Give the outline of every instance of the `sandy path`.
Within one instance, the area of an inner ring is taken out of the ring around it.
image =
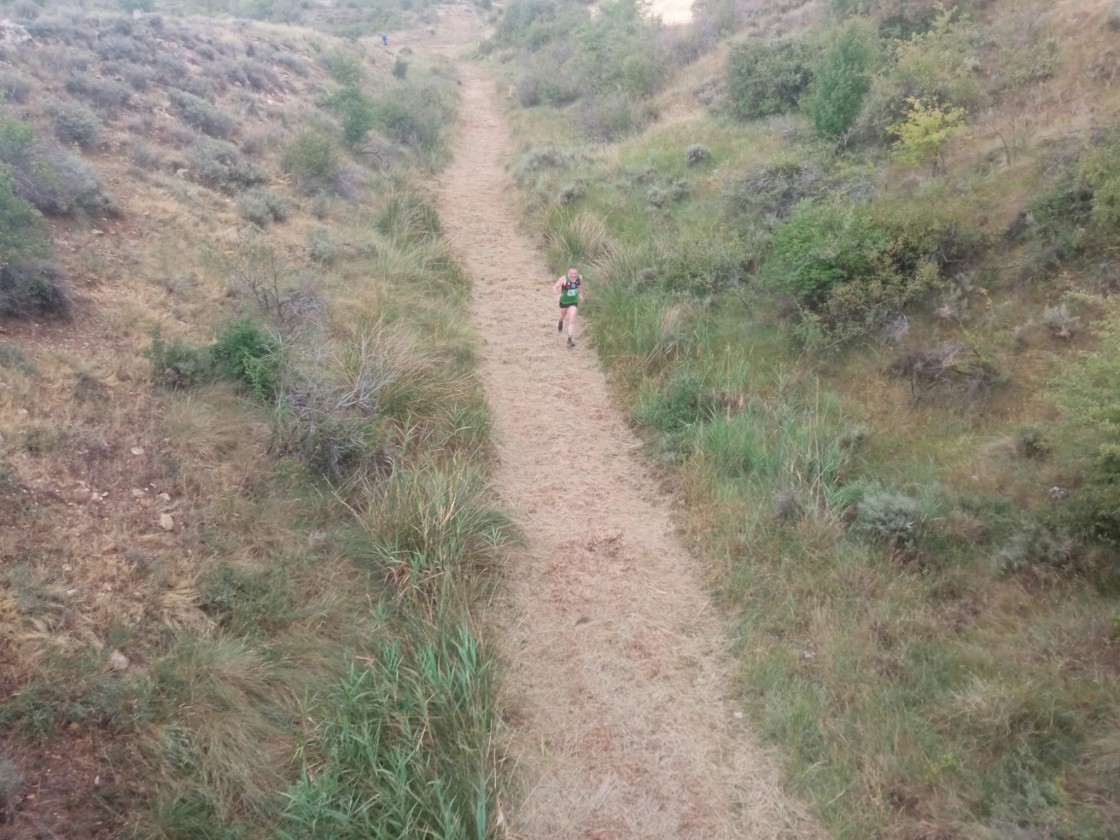
[[[582,340],[570,351],[556,328],[557,312],[545,259],[519,229],[506,167],[514,149],[492,80],[477,66],[461,60],[462,114],[452,163],[437,187],[441,216],[450,242],[475,283],[473,318],[485,342],[481,374],[494,417],[500,462],[496,480],[505,505],[513,511],[525,535],[525,547],[512,557],[506,573],[501,615],[511,733],[510,755],[517,763],[521,787],[508,815],[511,836],[522,838],[649,838],[812,837],[817,833],[780,791],[773,763],[754,747],[728,700],[722,657],[728,640],[699,583],[702,574],[675,536],[665,499],[635,456],[636,441],[613,404],[593,350]],[[444,17],[464,42],[473,42],[468,10],[457,6]],[[450,47],[443,27],[432,43]]]

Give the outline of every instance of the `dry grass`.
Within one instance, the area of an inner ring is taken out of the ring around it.
[[[335,117],[315,104],[320,91],[332,85],[321,56],[341,43],[312,31],[283,26],[164,18],[162,32],[141,16],[120,49],[159,42],[158,54],[128,65],[146,84],[113,114],[100,113],[102,142],[87,159],[121,208],[120,218],[50,219],[56,259],[70,271],[76,299],[73,320],[0,323],[0,491],[0,689],[20,707],[3,720],[0,744],[15,745],[22,766],[34,769],[39,798],[21,801],[17,832],[38,822],[68,836],[108,837],[158,798],[163,804],[143,820],[150,828],[203,788],[225,819],[276,808],[275,790],[291,777],[300,703],[316,682],[335,674],[341,648],[352,643],[369,598],[365,582],[339,554],[331,503],[304,495],[298,475],[269,452],[273,432],[263,407],[223,384],[174,394],[155,387],[148,353],[152,328],[194,347],[209,345],[225,324],[256,304],[224,266],[246,248],[233,193],[199,182],[190,165],[193,137],[168,99],[172,85],[189,85],[236,121],[231,139],[294,210],[286,222],[270,225],[267,244],[295,274],[309,270],[311,233],[326,226],[338,243],[361,238],[354,207],[339,197],[298,195],[284,177],[277,157],[284,137],[309,119],[331,127]],[[58,26],[80,33],[70,48],[44,34],[31,48],[5,46],[5,57],[31,87],[20,116],[42,132],[48,124],[39,102],[65,97],[62,72],[111,75],[98,52],[94,23],[70,9]],[[68,726],[95,729],[106,745],[89,778],[114,776],[121,785],[100,828],[66,830],[68,815],[101,809],[84,767],[29,749],[27,739],[55,737]],[[291,590],[299,593],[269,644],[229,636],[228,623],[266,621]],[[365,307],[377,305],[379,284],[357,250],[342,248],[336,266],[339,276],[362,277]],[[229,63],[253,53],[274,80],[263,90],[229,81]],[[377,346],[399,365],[439,365],[407,340],[389,338]],[[365,66],[367,81],[389,78],[390,66],[380,55]],[[226,614],[224,605],[246,603],[261,598],[260,612]],[[327,294],[339,280],[319,271],[316,289]],[[113,744],[116,736],[142,747],[123,757]],[[189,782],[171,753],[197,768]],[[118,15],[97,18],[104,34]],[[267,575],[282,569],[283,585]]]

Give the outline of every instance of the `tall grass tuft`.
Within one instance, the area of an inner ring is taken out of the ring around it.
[[[547,234],[548,252],[552,264],[558,269],[573,266],[601,266],[609,261],[617,248],[603,220],[595,215],[581,212],[574,215],[561,214],[553,221]]]
[[[305,766],[301,779],[290,790],[279,837],[295,840],[394,840],[405,837],[483,840],[490,835],[496,816],[495,753],[491,737],[494,675],[480,642],[467,624],[450,620],[437,626],[414,622],[399,636],[382,636],[364,665],[352,665],[344,678],[318,699],[326,719],[305,749]]]
[[[402,597],[421,596],[421,602],[434,603],[432,599],[447,586],[456,587],[491,567],[510,538],[510,522],[504,514],[491,506],[487,486],[477,469],[462,461],[453,460],[447,465],[427,460],[412,468],[399,470],[373,497],[368,508],[358,514],[358,523],[364,539],[358,558],[386,572]]]

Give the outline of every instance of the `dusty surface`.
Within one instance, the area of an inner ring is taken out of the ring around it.
[[[593,350],[577,335],[577,348],[568,350],[557,328],[558,313],[545,260],[518,228],[507,169],[513,145],[490,78],[479,66],[461,60],[462,115],[453,164],[439,179],[440,213],[453,246],[475,283],[473,317],[485,343],[481,372],[494,416],[501,463],[497,479],[504,503],[514,511],[527,543],[509,562],[502,618],[508,673],[505,688],[511,712],[511,757],[517,762],[520,787],[508,817],[512,836],[524,838],[649,838],[812,837],[817,832],[783,794],[771,761],[756,748],[728,697],[722,658],[728,641],[702,590],[700,571],[673,533],[668,504],[635,456],[636,441],[613,404]],[[473,42],[470,13],[462,6],[444,19],[463,44]],[[450,47],[443,30],[433,43]]]

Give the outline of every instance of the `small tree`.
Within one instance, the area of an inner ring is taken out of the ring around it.
[[[740,119],[749,120],[795,110],[800,98],[809,87],[813,78],[811,69],[808,45],[802,40],[787,39],[771,44],[748,41],[736,47],[730,58],[727,85],[732,112]]]
[[[889,130],[899,138],[892,148],[895,157],[899,160],[912,165],[930,164],[935,173],[944,166],[943,149],[946,143],[962,129],[966,113],[961,107],[943,109],[937,105],[926,105],[918,98],[909,98],[910,107],[905,120],[892,126]]]
[[[814,79],[805,107],[820,137],[832,139],[842,138],[856,119],[871,83],[871,70],[879,48],[876,34],[865,20],[853,19],[839,28],[814,70]]]
[[[16,259],[27,256],[43,256],[47,249],[37,224],[40,216],[33,206],[15,193],[9,169],[0,163],[0,269]]]

